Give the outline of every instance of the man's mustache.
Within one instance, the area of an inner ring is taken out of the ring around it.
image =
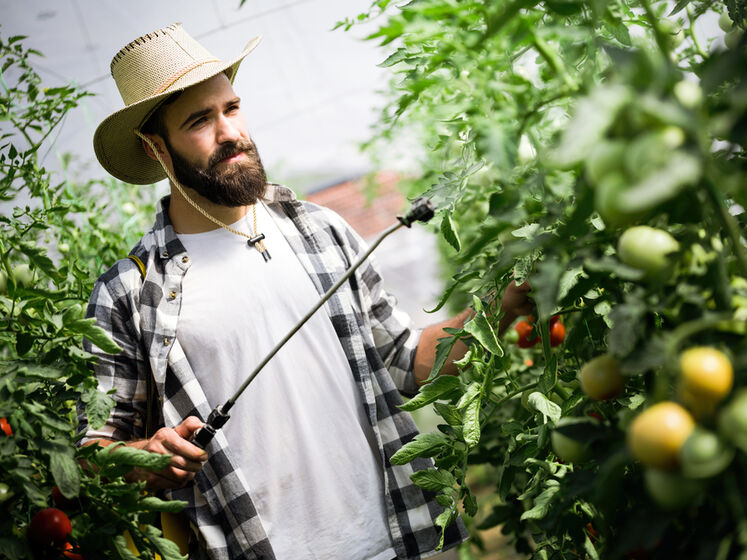
[[[223,144],[219,147],[210,158],[208,164],[208,168],[212,168],[214,167],[223,160],[242,152],[249,154],[254,150],[254,144],[249,140],[238,140],[240,141]]]

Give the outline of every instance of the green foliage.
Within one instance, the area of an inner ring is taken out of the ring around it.
[[[703,557],[735,558],[747,555],[747,511],[737,497],[746,495],[747,454],[728,443],[708,469],[673,470],[667,480],[706,472],[705,483],[678,509],[661,509],[661,488],[650,487],[656,478],[630,457],[625,440],[628,423],[645,407],[660,400],[680,401],[678,354],[691,345],[715,346],[728,354],[738,387],[747,386],[747,276],[746,221],[747,40],[738,29],[730,49],[704,43],[693,31],[702,16],[726,10],[716,1],[485,1],[415,0],[397,7],[375,1],[369,13],[381,22],[369,38],[385,45],[389,53],[382,66],[393,68],[392,100],[383,112],[371,150],[404,134],[417,135],[423,147],[421,174],[403,184],[409,196],[429,195],[441,213],[440,234],[450,281],[438,309],[449,300],[456,310],[473,300],[478,317],[440,342],[431,381],[405,408],[431,406],[443,420],[438,434],[421,435],[393,456],[400,463],[422,455],[435,458],[436,470],[414,476],[413,481],[438,493],[445,520],[453,520],[458,503],[473,534],[474,547],[461,551],[469,559],[481,545],[479,530],[501,524],[518,551],[539,558]],[[500,305],[482,305],[472,294],[494,293],[498,299],[512,279],[530,282],[542,344],[524,350],[495,340]],[[677,242],[662,252],[667,263],[657,275],[634,265],[646,259],[618,257],[618,240],[627,227],[644,224],[669,233]],[[624,393],[606,401],[591,401],[575,381],[582,364],[606,352],[618,359],[626,380]],[[590,459],[566,465],[553,453],[550,437],[556,427],[562,437],[582,443]],[[469,343],[470,351],[459,363],[458,382],[435,378],[456,338]],[[480,509],[468,476],[478,468],[494,493]],[[551,348],[548,319],[559,314],[568,329],[564,344]],[[725,2],[733,21],[743,28],[743,2]],[[716,410],[696,417],[701,428],[717,431]],[[736,418],[736,396],[718,405]],[[724,432],[722,439],[741,440]]]
[[[89,367],[92,356],[80,349],[83,335],[106,351],[116,353],[121,349],[83,313],[95,279],[114,261],[125,256],[146,225],[147,216],[152,215],[154,204],[152,190],[109,181],[93,181],[83,184],[68,180],[57,181],[42,165],[41,148],[66,115],[87,94],[73,86],[45,88],[33,68],[33,59],[40,54],[23,46],[23,37],[0,38],[0,119],[3,127],[0,143],[0,200],[5,210],[0,221],[0,416],[8,421],[13,435],[0,435],[0,483],[7,485],[10,495],[4,502],[5,514],[0,522],[0,549],[9,559],[32,558],[32,545],[25,536],[30,520],[38,510],[55,505],[51,492],[55,485],[68,502],[64,508],[73,525],[70,542],[88,558],[127,558],[118,543],[124,531],[128,531],[144,558],[153,558],[157,550],[163,558],[181,558],[173,544],[160,537],[160,531],[150,526],[158,512],[182,509],[183,502],[167,502],[143,494],[143,484],[126,482],[123,477],[134,466],[159,470],[170,458],[134,450],[101,450],[96,446],[77,448],[76,401],[82,402],[92,427],[102,426],[113,404],[112,396],[98,391],[98,384]]]

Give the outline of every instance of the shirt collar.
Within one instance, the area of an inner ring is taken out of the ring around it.
[[[168,212],[170,203],[171,195],[166,195],[158,201],[156,211],[156,220],[153,229],[159,256],[164,259],[168,259],[172,257],[187,252],[177,235],[170,220]],[[285,186],[273,183],[268,183],[267,187],[263,200],[269,204],[283,202],[295,202],[297,199],[294,192]]]

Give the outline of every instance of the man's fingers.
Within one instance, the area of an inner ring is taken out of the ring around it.
[[[176,430],[172,430],[162,441],[163,446],[167,453],[183,457],[188,462],[196,462],[203,463],[207,458],[207,453],[180,435]]]
[[[203,422],[199,418],[195,416],[191,416],[187,418],[174,428],[178,435],[184,439],[189,440],[191,439],[195,432],[203,426]]]

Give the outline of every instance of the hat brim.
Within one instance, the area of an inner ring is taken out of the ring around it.
[[[229,61],[219,61],[205,64],[189,72],[177,80],[163,92],[128,106],[108,116],[97,128],[94,134],[94,149],[98,160],[109,173],[118,179],[133,184],[151,184],[166,178],[166,174],[160,164],[147,155],[134,131],[138,129],[159,104],[172,94],[207,80],[230,69],[229,80],[233,83],[239,66],[246,56],[252,52],[260,42],[263,37],[257,36],[250,41],[238,56]]]

